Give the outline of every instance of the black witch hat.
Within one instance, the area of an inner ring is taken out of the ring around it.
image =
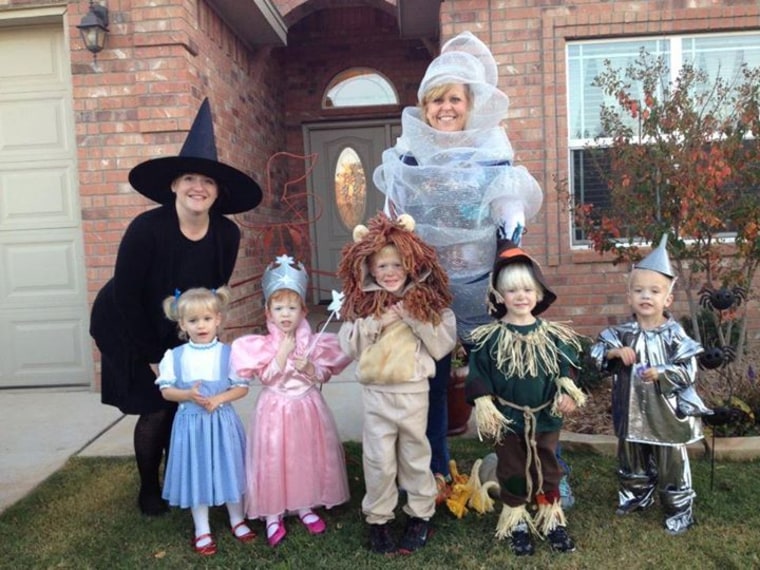
[[[215,211],[225,214],[241,213],[253,209],[261,202],[262,194],[260,186],[249,176],[235,168],[218,161],[213,125],[209,103],[206,97],[201,106],[178,156],[164,157],[149,160],[135,166],[129,173],[129,183],[141,194],[160,204],[170,204],[174,202],[175,195],[171,190],[171,183],[180,175],[186,173],[199,173],[213,178],[219,186],[219,194],[214,206]]]
[[[506,265],[517,264],[524,264],[530,267],[536,280],[543,289],[543,299],[539,301],[531,312],[535,316],[545,311],[557,298],[555,293],[549,289],[538,262],[536,261],[522,249],[509,240],[500,240],[499,245],[490,279],[491,282],[488,295],[489,314],[496,319],[501,319],[507,312],[506,306],[498,293],[497,284],[499,273]]]

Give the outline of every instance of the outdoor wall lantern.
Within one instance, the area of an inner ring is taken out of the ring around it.
[[[97,54],[103,49],[108,31],[108,9],[104,6],[97,4],[90,0],[89,10],[77,26],[87,50],[93,54],[93,59],[95,59]]]

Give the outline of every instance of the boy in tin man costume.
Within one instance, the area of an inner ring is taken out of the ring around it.
[[[697,355],[703,351],[702,346],[688,336],[667,310],[673,300],[672,290],[676,280],[666,249],[667,237],[665,233],[659,246],[633,268],[628,282],[628,299],[635,320],[602,331],[591,349],[591,356],[599,369],[613,375],[613,423],[618,442],[618,465],[619,488],[617,515],[623,515],[652,506],[656,490],[665,513],[664,527],[669,534],[677,535],[687,531],[694,523],[692,508],[694,497],[686,445],[703,438],[700,416],[713,413],[703,403],[694,389],[697,370]]]

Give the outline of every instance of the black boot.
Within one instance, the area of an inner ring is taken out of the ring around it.
[[[371,524],[369,533],[370,541],[370,548],[373,553],[380,554],[393,554],[397,552],[397,545],[391,533],[389,523],[382,524]]]
[[[533,555],[535,551],[531,534],[526,523],[522,522],[511,531],[510,538],[510,548],[514,555],[519,556],[528,556]]]
[[[576,547],[574,542],[567,533],[566,527],[559,525],[552,530],[548,532],[547,537],[551,547],[555,552],[568,553],[575,551]]]
[[[399,545],[399,551],[403,554],[409,554],[425,546],[430,534],[430,526],[428,521],[415,517],[410,517],[407,522],[404,534]]]

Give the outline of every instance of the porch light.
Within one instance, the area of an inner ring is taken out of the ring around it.
[[[99,4],[95,4],[94,0],[90,0],[89,10],[77,26],[80,32],[83,41],[87,50],[93,54],[93,59],[95,59],[97,54],[104,48],[107,32],[108,34],[108,9],[104,6]]]

